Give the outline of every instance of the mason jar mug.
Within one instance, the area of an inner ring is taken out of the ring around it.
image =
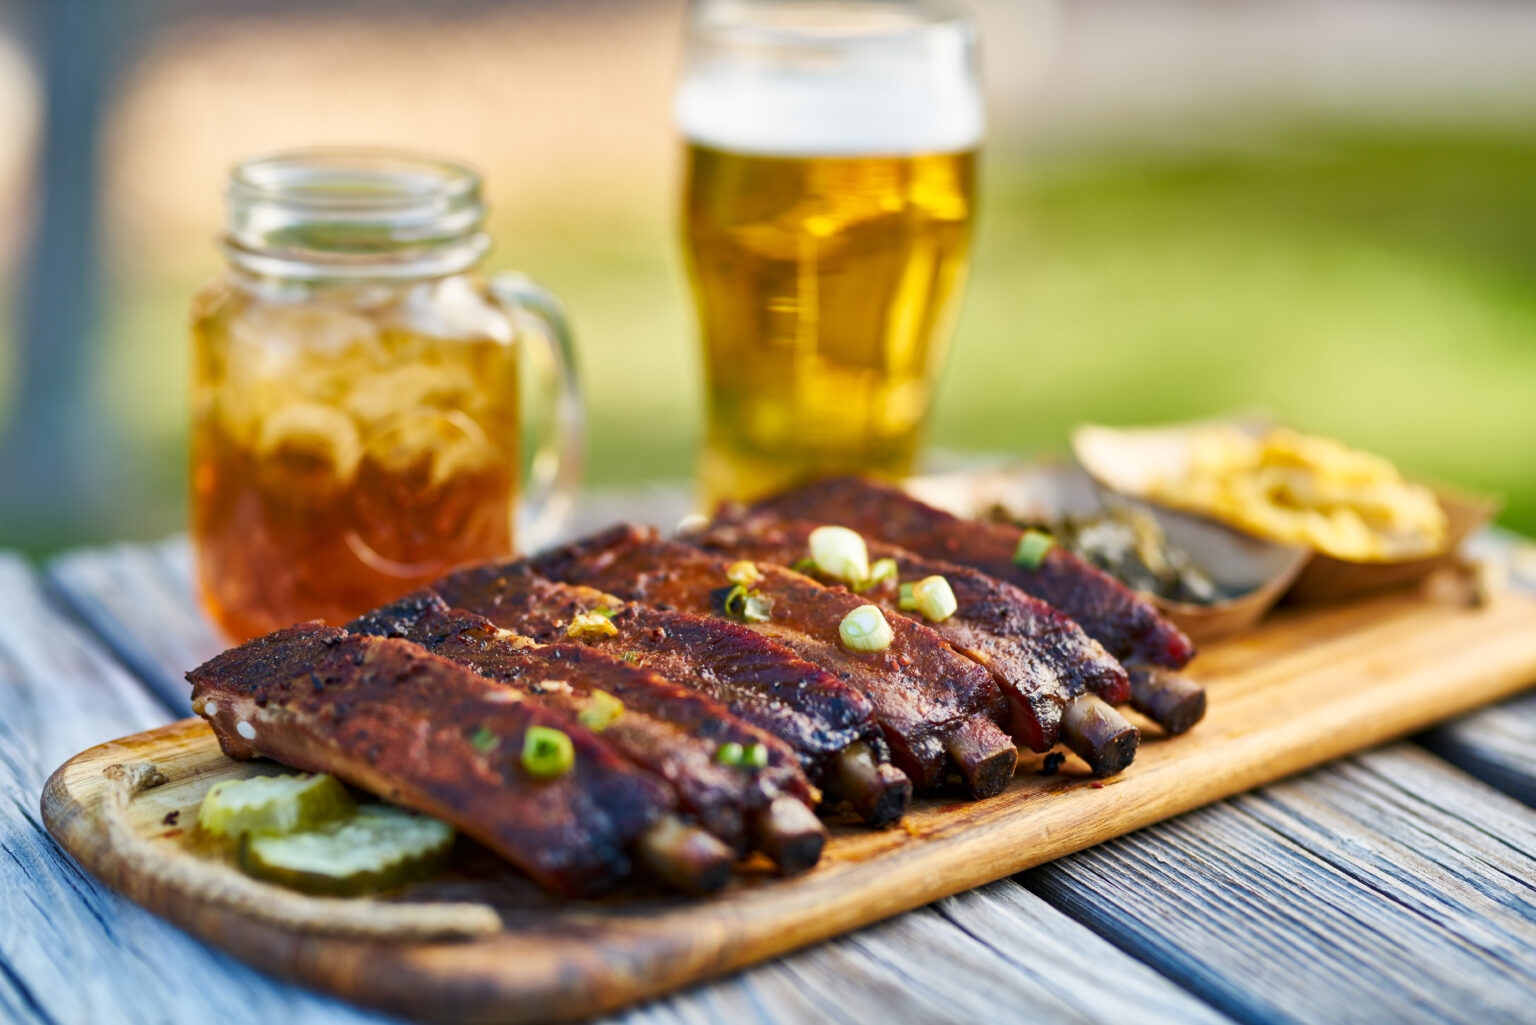
[[[237,166],[228,185],[227,271],[197,295],[192,312],[191,522],[198,588],[206,610],[233,639],[245,639],[297,621],[318,618],[337,624],[466,563],[506,556],[522,541],[546,539],[572,503],[582,449],[582,414],[567,323],[555,298],[519,274],[482,275],[478,270],[488,248],[480,178],[467,167],[429,157],[373,150],[309,150],[268,155]],[[519,506],[524,395],[545,397],[526,502]],[[539,367],[539,386],[519,380],[523,362]]]

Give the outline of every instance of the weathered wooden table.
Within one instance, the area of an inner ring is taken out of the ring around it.
[[[1536,1022],[1536,808],[1536,753],[1536,695],[1527,695],[1444,727],[1215,805],[621,1016],[626,1023],[973,1022]],[[20,1022],[344,1023],[382,1019],[265,977],[190,938],[96,883],[55,847],[39,820],[38,796],[50,770],[80,749],[188,714],[183,672],[222,646],[193,608],[185,542],[68,552],[40,569],[0,552],[0,992],[0,1020]],[[589,503],[576,530],[622,518],[675,522],[682,500],[659,489]]]

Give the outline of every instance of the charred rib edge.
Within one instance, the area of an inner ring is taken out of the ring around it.
[[[1114,708],[1095,694],[1086,693],[1074,698],[1069,704],[1062,718],[1062,739],[1066,746],[1085,761],[1095,776],[1102,777],[1117,774],[1132,762],[1139,743],[1140,732]]]
[[[828,782],[832,795],[848,802],[859,816],[873,826],[884,826],[899,820],[910,806],[913,790],[911,780],[891,763],[878,761],[868,743],[860,741],[850,745],[838,754],[831,767]]]
[[[776,799],[753,816],[749,824],[757,845],[776,864],[779,875],[794,875],[807,870],[817,864],[828,837],[828,830],[810,808],[794,797],[785,796]]]
[[[675,888],[691,895],[700,896],[716,892],[728,882],[736,855],[729,846],[700,828],[686,824],[675,816],[665,816],[647,829],[636,841],[636,853],[640,862],[657,877]]]
[[[1147,665],[1127,666],[1130,676],[1131,706],[1154,721],[1172,736],[1187,731],[1204,718],[1207,702],[1205,689],[1192,680],[1173,671]]]

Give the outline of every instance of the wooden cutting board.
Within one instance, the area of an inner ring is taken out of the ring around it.
[[[1417,592],[1393,594],[1336,608],[1283,612],[1248,634],[1209,646],[1190,669],[1209,689],[1207,720],[1186,736],[1165,739],[1148,723],[1135,764],[1118,778],[1094,782],[1072,757],[1055,776],[1041,774],[1041,756],[1027,754],[1011,787],[998,798],[972,803],[942,798],[920,800],[900,827],[879,831],[839,822],[821,865],[799,879],[779,880],[750,864],[722,894],[701,901],[636,894],[587,903],[555,904],[483,851],[463,850],[451,875],[407,893],[414,901],[473,900],[493,905],[503,919],[500,933],[462,942],[388,943],[302,934],[204,903],[160,881],[144,860],[221,856],[189,828],[202,795],[216,781],[271,770],[271,763],[237,763],[224,758],[202,720],[190,719],[85,751],[58,769],[46,787],[41,806],[50,832],[88,870],[150,910],[266,971],[362,1003],[404,1015],[448,1021],[537,1021],[580,1018],[629,1004],[849,930],[1060,856],[1495,700],[1536,681],[1536,598],[1510,593],[1479,610]],[[133,798],[128,815],[149,847],[112,842],[102,815],[105,767],[138,760],[154,762],[170,780]]]

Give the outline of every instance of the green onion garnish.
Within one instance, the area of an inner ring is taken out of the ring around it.
[[[914,591],[916,583],[901,583],[899,587],[899,595],[898,608],[902,611],[915,611],[917,607]]]
[[[816,568],[816,562],[808,556],[797,560],[790,567],[793,571],[803,574],[811,574]]]
[[[578,719],[582,725],[596,732],[600,732],[619,718],[624,713],[624,706],[621,700],[603,690],[596,690],[591,693],[591,700],[578,714]]]
[[[867,591],[888,579],[895,579],[898,574],[898,564],[894,558],[883,558],[876,561],[871,567],[870,576],[853,587],[855,591],[861,593]]]
[[[762,574],[754,562],[747,560],[743,560],[733,563],[727,570],[726,577],[731,583],[748,587],[752,586],[762,579]]]
[[[713,606],[717,612],[731,618],[737,618],[743,610],[748,593],[748,588],[740,584],[735,584],[729,587],[716,589],[711,592],[711,598]]]
[[[894,632],[878,607],[871,605],[863,605],[849,612],[840,623],[839,634],[843,645],[854,652],[879,652],[889,647],[894,639]]]
[[[936,623],[947,619],[954,614],[958,607],[957,600],[950,585],[944,576],[934,575],[923,579],[914,585],[912,592],[916,609],[928,620]]]
[[[744,622],[768,622],[771,618],[771,613],[774,601],[772,597],[754,591],[749,593],[743,605],[741,617]]]
[[[809,535],[810,553],[817,569],[826,576],[851,584],[856,584],[868,579],[870,575],[867,547],[862,537],[850,529],[838,526],[823,526],[815,529]]]
[[[579,638],[598,638],[617,634],[618,629],[611,621],[609,617],[613,614],[611,610],[599,609],[591,612],[578,613],[573,618],[566,632],[567,636]]]
[[[767,622],[771,617],[773,598],[751,590],[741,584],[736,584],[728,588],[721,588],[711,592],[712,601],[716,610],[727,617],[744,622]]]
[[[481,753],[488,753],[497,747],[500,738],[493,732],[482,725],[470,739],[471,746]]]
[[[766,746],[760,743],[753,743],[745,746],[737,742],[726,742],[717,749],[716,760],[719,764],[734,767],[759,769],[768,766],[769,754]]]
[[[575,759],[574,747],[569,736],[558,729],[540,726],[530,726],[525,733],[520,763],[528,774],[539,779],[552,779],[564,774],[573,767]]]
[[[1025,531],[1011,560],[1016,566],[1033,571],[1039,569],[1048,553],[1055,545],[1055,538],[1049,533],[1033,529]]]

